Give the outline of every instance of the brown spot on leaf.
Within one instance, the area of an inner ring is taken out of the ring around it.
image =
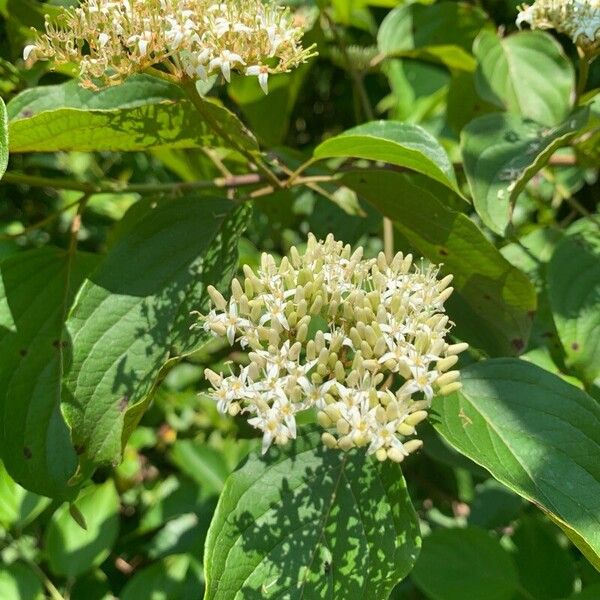
[[[24,348],[23,348],[19,350],[19,353],[22,358],[23,357],[27,356],[28,352],[28,350]]]
[[[124,412],[127,408],[128,406],[129,398],[126,394],[119,400],[118,407],[118,408],[120,412]]]
[[[579,344],[580,343],[574,342],[570,345],[573,351],[578,351],[580,347]]]
[[[23,453],[25,458],[29,460],[30,459],[32,458],[32,452],[30,448],[26,446],[23,449]]]
[[[524,347],[524,342],[521,338],[516,338],[511,341],[512,346],[516,349],[514,350],[521,351]]]
[[[448,256],[449,253],[448,252],[445,248],[439,248],[439,254],[442,256]]]

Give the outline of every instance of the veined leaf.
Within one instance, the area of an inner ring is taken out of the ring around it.
[[[84,284],[66,325],[72,340],[72,361],[66,377],[66,392],[63,399],[64,412],[79,453],[94,464],[119,461],[123,445],[144,411],[161,370],[167,361],[195,349],[208,335],[202,330],[190,331],[192,309],[206,311],[208,307],[207,285],[227,286],[237,260],[237,240],[246,223],[247,213],[245,207],[238,208],[229,200],[192,195],[175,199],[150,200],[132,207],[121,224],[121,236],[103,262]]]
[[[448,207],[448,190],[418,175],[411,175],[387,171],[364,170],[347,173],[342,179],[343,183],[356,191],[394,222],[395,226],[418,253],[435,263],[443,263],[443,272],[454,275],[455,294],[460,300],[451,297],[448,309],[456,322],[458,335],[494,355],[513,354],[525,349],[531,326],[531,313],[536,309],[536,294],[533,286],[526,276],[507,261],[468,217]]]
[[[80,284],[95,262],[95,256],[81,254],[71,255],[68,251],[47,247],[11,256],[0,264],[0,449],[5,466],[13,479],[31,491],[52,497],[65,498],[74,494],[65,486],[76,469],[77,458],[60,410],[61,382],[65,363],[68,359],[70,340],[64,328],[65,318]]]
[[[474,51],[479,63],[475,78],[477,92],[484,100],[504,109],[547,126],[553,126],[562,123],[570,113],[574,97],[575,77],[573,66],[564,53],[560,44],[549,34],[539,31],[525,31],[502,38],[495,33],[486,31],[481,33],[474,45]]]
[[[600,570],[600,405],[585,393],[544,370],[526,362],[515,359],[492,359],[473,365],[462,371],[463,389],[449,397],[434,399],[434,409],[440,417],[435,427],[455,448],[490,471],[494,477],[536,505],[558,524],[595,567]]]
[[[362,599],[387,598],[392,589],[412,568],[418,554],[420,543],[417,520],[398,464],[376,462],[361,449],[347,454],[324,449],[317,432],[303,434],[293,443],[281,449],[272,448],[264,458],[253,456],[239,469],[228,478],[209,531],[205,552],[206,600],[250,598],[258,595],[272,597],[343,598]]]
[[[149,76],[142,75],[129,78],[124,84],[95,92],[82,88],[74,80],[64,84],[29,89],[16,96],[8,105],[11,152],[46,152],[66,150],[89,151],[130,151],[161,147],[186,148],[231,146],[230,142],[214,131],[185,97],[180,87]],[[256,141],[234,114],[210,100],[203,100],[206,113],[218,124],[221,131],[248,150],[257,150]]]
[[[447,154],[436,138],[420,126],[396,121],[374,121],[348,130],[337,136],[324,141],[314,151],[314,158],[319,159],[341,157],[352,157],[385,162],[410,169],[426,175],[459,193],[453,168]]]
[[[461,135],[461,147],[465,170],[472,194],[474,205],[483,222],[496,233],[503,235],[510,221],[512,207],[530,179],[545,166],[555,151],[575,136],[588,120],[588,107],[575,112],[567,121],[556,127],[547,128],[533,121],[510,113],[495,113],[477,118],[464,128]]]

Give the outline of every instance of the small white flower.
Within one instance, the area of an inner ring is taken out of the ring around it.
[[[26,61],[31,57],[35,56],[35,53],[37,48],[35,44],[26,45],[23,51],[23,59]]]
[[[245,74],[248,76],[257,76],[261,88],[265,94],[268,94],[268,76],[269,74],[268,67],[259,65],[253,65],[246,68]]]

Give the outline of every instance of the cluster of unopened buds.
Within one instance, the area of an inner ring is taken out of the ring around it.
[[[277,265],[273,257],[264,253],[257,273],[244,265],[245,281],[233,280],[229,301],[212,286],[208,291],[216,308],[200,318],[198,326],[248,350],[249,364],[227,375],[207,369],[205,374],[212,386],[211,393],[222,413],[247,414],[249,424],[263,432],[263,453],[274,442],[281,445],[296,437],[296,414],[313,409],[319,424],[326,430],[321,437],[326,446],[346,451],[361,446],[382,461],[388,459],[398,462],[421,447],[423,441],[413,438],[416,426],[425,419],[434,394],[447,395],[460,388],[459,372],[453,369],[460,353],[468,347],[465,343],[450,344],[445,340],[451,326],[443,305],[452,292],[450,275],[438,280],[438,268],[413,266],[411,255],[398,254],[389,262],[382,253],[375,259],[364,260],[362,248],[353,251],[330,235],[323,243],[310,236],[303,255],[295,248]]]
[[[175,77],[205,80],[212,74],[219,73],[229,82],[232,71],[249,76],[256,76],[263,90],[267,93],[269,74],[290,71],[313,55],[312,48],[303,49],[301,42],[303,31],[301,19],[272,0],[153,0],[84,0],[78,8],[63,10],[60,18],[46,21],[46,31],[24,49],[24,59],[29,62],[42,59],[52,60],[55,65],[78,64],[80,80],[84,86],[93,88],[121,83],[127,76],[156,67]]]
[[[533,5],[523,5],[517,19],[517,26],[527,22],[532,29],[554,29],[569,36],[572,40],[587,56],[594,57],[600,52],[600,0],[536,0]]]

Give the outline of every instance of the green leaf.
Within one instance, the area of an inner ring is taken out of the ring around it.
[[[8,116],[6,107],[1,97],[0,100],[0,181],[6,170],[8,164],[9,144],[8,121]]]
[[[199,484],[206,493],[217,495],[221,493],[226,479],[230,472],[223,454],[205,444],[188,440],[180,440],[175,443],[170,454],[170,459],[182,472],[186,474]]]
[[[75,503],[76,507],[84,517],[87,527],[86,531],[72,518],[68,504],[63,504],[54,514],[45,532],[45,555],[53,574],[74,578],[99,565],[107,558],[117,538],[119,530],[119,497],[111,480],[101,485],[95,485],[85,489]]]
[[[123,85],[96,91],[81,88],[75,80],[64,84],[29,89],[21,93],[8,104],[10,143],[10,152],[91,151],[131,151],[162,147],[181,148],[230,147],[231,143],[213,131],[176,85],[144,75],[129,78]],[[257,150],[256,141],[237,118],[225,108],[209,100],[203,99],[204,109],[226,134],[247,150]]]
[[[202,595],[202,569],[200,564],[190,555],[183,554],[167,557],[161,561],[140,570],[127,582],[121,594],[121,600],[138,600],[142,598],[148,598],[151,592],[151,600],[198,600]]]
[[[8,600],[44,600],[44,592],[42,584],[38,577],[31,568],[22,563],[15,563],[11,565],[4,565],[0,564],[0,598]]]
[[[458,450],[490,471],[494,477],[536,505],[558,524],[595,567],[600,569],[600,405],[585,393],[538,367],[515,359],[492,359],[473,365],[462,371],[463,389],[448,397],[434,400],[434,408],[440,416],[436,428]]]
[[[600,378],[600,245],[597,226],[594,222],[589,234],[573,234],[564,237],[557,247],[548,266],[547,275],[548,295],[559,337],[564,349],[566,362],[584,382],[590,385]]]
[[[514,556],[518,571],[521,584],[533,599],[546,600],[567,597],[573,592],[575,583],[575,566],[570,550],[561,545],[557,534],[561,532],[550,524],[534,517],[526,517],[519,520],[511,541],[515,548]]]
[[[39,494],[66,499],[76,492],[67,488],[66,484],[75,471],[77,461],[74,449],[60,410],[61,380],[69,352],[69,337],[64,328],[65,317],[79,286],[96,261],[94,256],[79,253],[75,255],[60,249],[48,247],[12,255],[0,264],[0,420],[4,426],[0,430],[0,450],[5,466],[12,478],[26,488]]]
[[[379,51],[386,56],[404,56],[443,63],[450,68],[469,71],[475,70],[476,63],[471,51],[473,42],[480,31],[484,28],[490,27],[491,23],[485,13],[480,9],[468,4],[449,2],[442,2],[429,7],[418,3],[400,6],[391,11],[382,22],[378,34],[378,43]]]
[[[447,154],[436,138],[420,126],[396,121],[374,121],[351,129],[320,144],[314,151],[314,158],[321,159],[339,157],[352,157],[385,162],[410,169],[426,175],[459,193],[453,168]]]
[[[411,576],[419,588],[432,600],[463,600],[470,598],[481,600],[511,600],[517,591],[518,581],[515,566],[510,556],[488,532],[478,528],[472,528],[438,529],[423,540],[423,549]]]
[[[529,279],[507,261],[468,217],[448,207],[445,197],[447,190],[423,177],[386,171],[352,171],[342,178],[343,183],[359,193],[389,218],[415,251],[435,263],[443,263],[443,273],[453,273],[457,299],[451,298],[448,310],[457,324],[457,333],[474,345],[497,355],[513,354],[525,348],[531,325],[531,313],[536,307],[536,293]]]
[[[394,585],[409,573],[418,554],[420,543],[417,520],[398,464],[375,462],[361,450],[346,454],[325,449],[317,432],[303,434],[293,443],[281,449],[271,448],[265,457],[253,456],[227,480],[209,531],[205,552],[205,567],[207,582],[206,599],[235,599],[260,597],[353,598],[387,598]]]
[[[134,205],[119,225],[121,236],[97,270],[93,272],[83,286],[66,325],[72,338],[72,361],[66,377],[66,392],[63,397],[63,410],[80,456],[94,464],[119,461],[124,443],[143,414],[162,369],[169,360],[196,349],[208,336],[202,329],[189,331],[195,320],[190,313],[194,309],[206,312],[210,306],[205,286],[212,284],[222,288],[227,286],[237,261],[237,241],[249,215],[245,207],[236,208],[230,200],[191,195],[174,199],[150,200]]]
[[[485,31],[481,33],[474,45],[474,51],[479,63],[475,78],[477,93],[485,100],[505,110],[533,120],[546,126],[553,126],[562,123],[568,116],[571,110],[574,98],[575,76],[572,64],[564,53],[560,44],[549,34],[538,31],[526,31],[501,38],[495,33]]]
[[[461,137],[461,147],[465,170],[471,191],[475,208],[484,223],[494,232],[503,235],[510,221],[512,207],[530,179],[547,163],[556,150],[570,141],[586,123],[588,118],[588,108],[583,108],[574,113],[567,121],[556,127],[547,128],[529,119],[512,114],[495,113],[477,118],[464,128]]]
[[[0,526],[7,528],[11,527],[18,530],[23,528],[37,517],[50,503],[50,499],[32,493],[26,490],[13,481],[0,461]]]

